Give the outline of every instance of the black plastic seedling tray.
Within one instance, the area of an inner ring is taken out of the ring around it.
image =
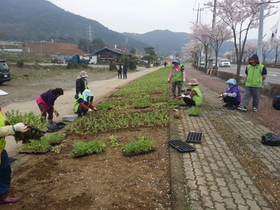
[[[189,133],[187,137],[186,142],[193,143],[201,143],[202,141],[202,133],[190,132]]]
[[[168,143],[170,145],[176,149],[180,152],[182,153],[187,152],[194,152],[196,149],[193,147],[184,142],[185,141],[179,140],[169,140]]]
[[[18,159],[10,157],[8,158],[9,164],[10,164],[16,160]]]

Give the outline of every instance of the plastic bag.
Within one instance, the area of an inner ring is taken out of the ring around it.
[[[267,133],[263,135],[262,134],[262,138],[261,143],[265,145],[272,146],[280,146],[280,136],[276,135],[278,134],[271,133]]]

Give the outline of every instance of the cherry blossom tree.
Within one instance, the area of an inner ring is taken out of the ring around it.
[[[203,45],[201,44],[196,40],[190,40],[192,41],[186,44],[182,47],[182,53],[189,57],[191,57],[191,58],[193,62],[198,62],[198,61],[200,58],[200,54],[203,49]]]
[[[213,41],[210,42],[210,44],[213,48],[215,55],[215,64],[217,65],[218,56],[219,50],[223,42],[228,40],[232,38],[232,34],[231,30],[229,30],[223,22],[218,22],[220,23],[215,24],[214,28],[211,28],[208,34],[209,39]]]
[[[240,72],[244,50],[249,30],[258,27],[258,23],[260,14],[260,2],[256,0],[224,0],[216,2],[216,14],[215,12],[216,17],[223,21],[228,27],[232,30],[234,43],[237,62],[237,66],[236,79],[238,79]],[[273,15],[278,11],[271,12],[276,7],[266,2],[263,4],[265,9],[264,18]],[[214,2],[209,2],[204,5],[213,7]]]
[[[267,41],[263,41],[262,44],[262,50],[263,60],[263,64],[265,64],[266,58],[273,49],[271,48],[270,47],[270,43]]]
[[[245,44],[244,48],[243,59],[244,63],[247,59],[248,60],[249,57],[253,55],[251,54],[256,54],[258,48],[257,43],[256,41],[247,41]]]
[[[189,34],[187,38],[191,40],[196,40],[202,44],[204,49],[205,59],[205,67],[207,66],[208,50],[210,43],[209,36],[208,34],[210,33],[211,29],[209,25],[203,24],[195,24],[191,27],[192,33]]]
[[[277,63],[278,57],[280,53],[280,48],[279,50],[280,46],[280,39],[278,38],[274,38],[271,44],[271,47],[274,51],[275,49],[275,54],[274,67]]]

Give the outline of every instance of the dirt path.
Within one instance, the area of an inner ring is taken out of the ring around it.
[[[55,103],[55,109],[59,112],[60,116],[58,118],[54,118],[54,121],[58,122],[62,122],[62,117],[66,115],[72,115],[74,114],[72,110],[74,102],[73,98],[75,91],[75,85],[76,75],[67,75],[56,77],[49,79],[33,81],[28,81],[25,83],[15,83],[14,85],[8,84],[1,86],[0,88],[10,94],[7,96],[2,96],[1,100],[1,104],[8,104],[1,107],[4,113],[13,109],[18,110],[23,113],[32,111],[36,114],[41,114],[35,102],[35,97],[50,88],[60,87],[66,89],[63,96],[58,98]],[[91,73],[89,71],[89,87],[94,95],[94,103],[96,104],[101,101],[105,99],[120,88],[128,84],[134,80],[150,72],[154,71],[158,69],[158,67],[153,67],[155,68],[142,69],[136,72],[128,73],[128,79],[118,79],[117,74],[113,78],[107,79],[108,77],[112,77],[111,72],[109,75],[103,74],[103,75]],[[15,142],[14,137],[7,137],[7,142],[6,149],[10,156],[15,156],[18,152],[21,144]],[[73,89],[69,87],[74,86]]]

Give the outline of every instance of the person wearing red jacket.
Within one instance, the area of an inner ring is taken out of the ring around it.
[[[96,112],[96,108],[93,104],[93,95],[89,89],[85,89],[80,97],[79,97],[74,105],[73,112],[79,115],[77,116],[80,117],[84,115],[86,115],[89,110],[95,110]]]

